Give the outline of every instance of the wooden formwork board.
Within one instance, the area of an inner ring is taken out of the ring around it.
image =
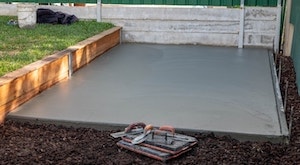
[[[112,47],[116,45],[120,42],[120,32],[118,29],[116,32],[116,27],[105,32],[99,34],[86,40],[81,42],[69,48],[75,51],[70,52],[72,53],[72,68],[74,72],[90,62],[95,58],[97,57]],[[96,38],[101,38],[99,39]]]

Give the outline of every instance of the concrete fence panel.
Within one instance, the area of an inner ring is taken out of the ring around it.
[[[161,43],[166,44],[201,44],[208,45],[231,46],[238,46],[239,41],[240,31],[243,35],[243,45],[247,47],[261,47],[272,48],[276,33],[277,10],[276,7],[245,7],[244,15],[245,17],[241,18],[241,8],[227,8],[223,7],[213,8],[205,8],[198,6],[170,6],[148,5],[120,5],[102,4],[101,11],[101,17],[102,21],[113,23],[118,26],[122,26],[122,42],[129,42]],[[97,19],[97,6],[78,7],[60,6],[39,6],[39,8],[48,8],[54,10],[76,15],[79,19]],[[17,15],[17,10],[14,5],[0,4],[0,15]],[[244,23],[243,28],[240,28],[240,21],[243,19]]]
[[[244,45],[246,46],[265,47],[272,48],[275,39],[276,31],[276,15],[277,9],[273,7],[247,7],[245,11],[245,15],[244,34]]]

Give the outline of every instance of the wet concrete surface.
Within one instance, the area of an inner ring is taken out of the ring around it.
[[[281,119],[277,106],[273,83],[268,50],[264,49],[240,49],[229,47],[215,47],[192,45],[163,45],[141,44],[128,44],[124,43],[114,48],[74,74],[71,79],[64,81],[45,91],[9,114],[9,117],[19,117],[24,118],[96,123],[103,124],[128,124],[133,122],[140,121],[157,126],[164,125],[172,125],[177,128],[191,130],[220,132],[272,136],[280,136],[286,133],[281,130],[286,125],[281,125]]]

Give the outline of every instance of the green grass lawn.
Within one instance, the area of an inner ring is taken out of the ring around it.
[[[16,25],[8,25],[7,22],[11,19],[17,20],[17,17],[1,16],[0,17],[0,77],[9,72],[13,71],[33,62],[41,59],[46,56],[50,55],[58,51],[62,50],[83,40],[94,35],[98,34],[103,31],[113,27],[114,25],[110,23],[99,23],[95,21],[80,21],[70,25],[59,25],[43,24],[39,24],[33,29],[21,29]]]

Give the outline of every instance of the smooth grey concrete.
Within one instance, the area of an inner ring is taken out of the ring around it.
[[[286,126],[284,117],[284,113],[277,108],[277,98],[274,90],[268,50],[264,49],[240,49],[228,47],[215,47],[184,45],[161,45],[139,44],[121,44],[98,58],[84,68],[73,74],[72,78],[57,85],[39,95],[9,114],[10,117],[21,117],[39,119],[112,124],[128,124],[133,122],[140,121],[157,126],[168,124],[181,129],[270,136],[281,136],[286,135]]]

